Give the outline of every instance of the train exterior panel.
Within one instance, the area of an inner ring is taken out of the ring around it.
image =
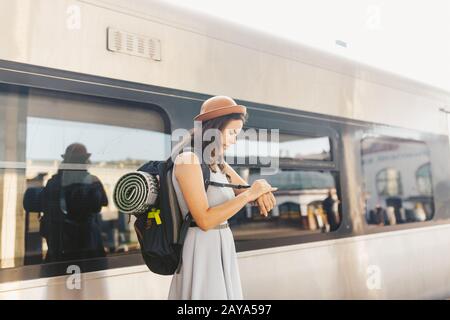
[[[280,172],[272,178],[284,187],[276,213],[268,222],[261,222],[248,207],[230,223],[235,235],[244,294],[246,299],[313,299],[450,298],[450,257],[446,254],[450,241],[450,156],[447,115],[439,109],[450,106],[450,93],[277,38],[153,1],[82,0],[78,1],[21,0],[0,3],[0,11],[9,13],[0,23],[2,41],[10,45],[0,46],[0,299],[166,299],[171,278],[151,273],[143,263],[135,245],[136,239],[112,204],[102,210],[103,222],[111,251],[106,258],[48,264],[41,261],[45,246],[38,234],[39,223],[35,216],[24,212],[22,204],[25,190],[30,186],[46,183],[59,164],[54,151],[73,136],[94,142],[95,158],[91,171],[102,179],[109,198],[115,182],[126,170],[135,170],[138,161],[163,159],[170,152],[172,130],[190,127],[201,102],[211,95],[226,94],[247,105],[250,111],[249,128],[280,129],[281,148],[306,151],[309,141],[323,141],[321,154],[312,149],[309,160],[282,161]],[[335,189],[339,198],[339,227],[333,230],[321,204],[328,189]],[[260,176],[260,168],[238,165],[236,169],[250,177]],[[126,142],[145,138],[150,143],[144,146]],[[108,47],[111,36],[117,36],[124,46],[114,42]],[[81,279],[73,272],[73,266],[82,268]],[[151,48],[139,41],[139,37],[153,42]],[[56,145],[53,149],[44,143],[46,139]],[[141,57],[149,50],[155,50],[151,56]]]

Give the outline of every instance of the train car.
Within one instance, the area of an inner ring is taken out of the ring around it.
[[[302,45],[159,1],[128,0],[22,0],[1,2],[0,101],[0,299],[167,299],[171,277],[151,273],[142,260],[132,225],[114,206],[111,193],[119,177],[149,160],[164,160],[170,153],[175,128],[190,129],[202,101],[213,95],[229,95],[248,107],[250,116],[245,128],[279,129],[279,167],[275,174],[263,176],[277,187],[277,206],[268,218],[263,218],[251,207],[247,207],[229,220],[235,238],[242,284],[245,299],[439,299],[450,297],[450,170],[449,128],[446,111],[450,109],[450,93],[434,87]],[[40,233],[42,213],[24,210],[24,195],[29,188],[45,186],[60,165],[65,148],[73,142],[83,143],[92,155],[89,171],[101,181],[109,200],[102,210],[101,230],[106,256],[87,259],[50,262],[45,259],[48,246]],[[244,162],[234,166],[249,182],[263,175],[261,166]]]

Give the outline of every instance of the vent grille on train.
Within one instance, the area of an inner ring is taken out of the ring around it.
[[[157,61],[161,61],[161,44],[160,40],[145,36],[135,34],[113,28],[108,28],[107,38],[107,49],[110,51],[127,54],[140,57],[151,59]]]

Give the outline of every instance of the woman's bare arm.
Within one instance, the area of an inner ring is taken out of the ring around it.
[[[205,190],[202,171],[199,162],[198,158],[193,152],[185,152],[178,156],[175,161],[174,173],[184,197],[189,210],[193,217],[196,223],[202,230],[206,231],[218,225],[233,216],[249,202],[255,200],[262,194],[271,191],[273,188],[264,180],[260,180],[251,187],[238,195],[234,198],[219,205],[214,207],[209,207]]]

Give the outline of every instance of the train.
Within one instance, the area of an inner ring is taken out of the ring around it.
[[[450,92],[298,43],[161,1],[128,0],[23,0],[0,2],[0,11],[6,14],[0,21],[0,153],[0,299],[167,299],[171,277],[153,274],[143,262],[132,223],[115,208],[112,199],[113,186],[121,176],[150,160],[164,160],[170,153],[175,129],[190,129],[202,102],[213,95],[228,95],[248,108],[249,118],[245,128],[278,130],[279,164],[275,173],[266,176],[258,163],[237,162],[234,167],[248,181],[262,177],[278,188],[276,207],[268,218],[261,217],[254,207],[247,206],[228,221],[235,238],[244,299],[446,299],[450,297],[450,163],[449,125]],[[47,244],[40,234],[41,212],[26,212],[23,204],[25,192],[29,187],[43,187],[59,167],[64,149],[73,142],[83,143],[92,155],[89,171],[101,180],[110,202],[102,210],[102,231],[106,256],[46,263]]]

